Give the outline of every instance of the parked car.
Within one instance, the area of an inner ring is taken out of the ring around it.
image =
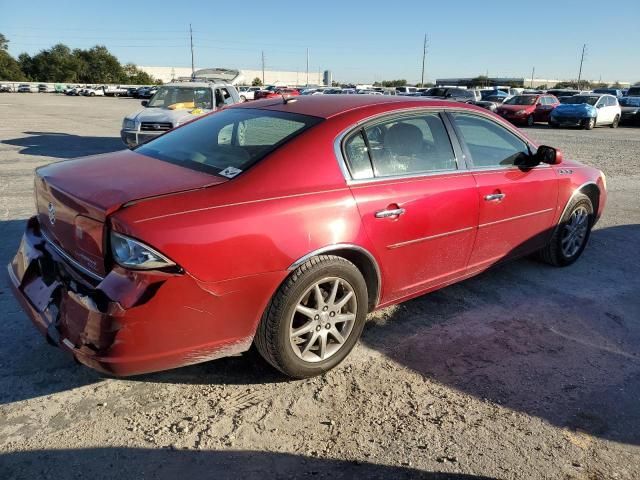
[[[83,90],[82,91],[82,95],[87,96],[93,97],[98,96],[105,96],[105,91],[103,86],[94,86],[92,87],[88,87]]]
[[[18,87],[17,92],[22,93],[38,93],[38,87],[34,85],[28,84],[20,84]]]
[[[417,88],[415,87],[406,86],[402,86],[400,87],[395,87],[396,94],[399,95],[408,95],[417,93]]]
[[[39,93],[51,93],[55,91],[54,87],[52,85],[46,84],[39,84],[37,87]]]
[[[268,94],[275,93],[277,89],[286,88],[288,87],[282,85],[278,86],[274,85],[268,85],[254,92],[254,99],[256,100],[266,98]]]
[[[495,113],[497,111],[498,107],[499,104],[491,101],[481,100],[479,101],[469,102],[470,104],[475,105],[488,110]]]
[[[560,104],[555,96],[549,95],[517,95],[505,101],[497,109],[498,114],[513,123],[520,124],[525,124],[532,127],[536,122],[548,122],[552,110]]]
[[[628,124],[640,124],[640,96],[636,97],[624,97],[619,100],[619,103],[621,107],[621,115],[620,122]]]
[[[640,85],[636,85],[629,88],[626,94],[626,96],[630,96],[628,97],[635,96],[640,96]]]
[[[578,126],[590,130],[599,125],[610,125],[612,129],[618,126],[621,116],[621,109],[616,97],[606,94],[589,94],[587,95],[576,95],[571,97],[565,102],[553,109],[550,116],[549,125],[556,128],[562,126]]]
[[[103,86],[104,95],[107,96],[119,97],[122,96],[127,96],[128,92],[128,89],[120,86],[105,86],[104,88]]]
[[[329,94],[333,95],[337,94],[341,94],[343,93],[343,89],[341,88],[328,88],[323,91],[323,94]]]
[[[12,92],[12,89],[10,85],[6,84],[0,84],[0,93],[5,93]]]
[[[80,94],[80,91],[85,87],[83,87],[79,85],[72,86],[74,85],[70,85],[62,91],[64,94],[70,96],[76,96]]]
[[[614,96],[618,98],[620,98],[624,95],[621,89],[608,88],[598,88],[592,90],[593,93],[602,94],[609,94]]]
[[[260,92],[263,93],[260,98],[264,99],[267,98],[288,97],[299,96],[300,94],[297,89],[289,88],[278,88],[272,91]]]
[[[162,370],[244,352],[254,344],[271,365],[291,377],[302,378],[322,374],[339,364],[356,345],[369,311],[390,306],[478,274],[501,261],[536,252],[551,265],[568,266],[578,259],[587,244],[591,228],[602,214],[607,196],[604,175],[597,169],[564,159],[559,150],[536,144],[508,122],[475,106],[415,98],[354,96],[300,96],[296,102],[240,103],[177,128],[135,149],[49,164],[35,170],[37,215],[29,220],[18,251],[8,269],[15,295],[40,331],[81,363],[116,376]]]
[[[137,98],[148,99],[149,99],[155,95],[155,94],[158,90],[158,86],[152,86],[150,87],[142,87],[138,89],[137,94]]]
[[[185,82],[183,83],[173,83],[161,86],[151,100],[141,102],[145,108],[125,117],[123,121],[121,132],[121,139],[128,147],[134,147],[158,136],[175,127],[191,121],[206,113],[216,111],[233,104],[241,102],[238,93],[234,86],[222,83],[206,82]]]
[[[434,87],[414,96],[418,96],[435,99],[443,99],[467,103],[474,102],[476,101],[476,97],[473,91],[465,89],[445,87]]]
[[[255,99],[255,92],[256,92],[262,89],[258,86],[247,86],[243,87],[239,87],[238,90],[239,95],[242,102]]]

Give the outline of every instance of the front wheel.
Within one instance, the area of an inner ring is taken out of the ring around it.
[[[242,95],[240,96],[240,100],[242,103],[246,102],[246,97]]]
[[[312,258],[296,269],[276,292],[265,312],[256,332],[255,345],[263,357],[273,366],[288,376],[295,378],[305,378],[322,374],[339,364],[354,347],[363,329],[367,312],[367,288],[364,278],[356,266],[342,257],[323,255]]]
[[[592,117],[588,119],[585,119],[584,124],[584,128],[587,130],[591,130],[595,127],[596,123],[596,118],[594,117]]]
[[[594,207],[589,197],[583,194],[576,194],[567,207],[564,214],[556,228],[548,245],[542,249],[539,253],[540,258],[547,263],[555,266],[562,267],[567,266],[573,263],[579,258],[587,244],[593,224],[594,212]]]
[[[611,123],[611,128],[615,128],[614,129],[618,127],[620,119],[619,115],[615,115],[617,116],[614,118],[612,125]]]

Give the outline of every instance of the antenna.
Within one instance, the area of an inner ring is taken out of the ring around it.
[[[194,71],[195,71],[194,66],[194,56],[193,39],[192,26],[193,25],[189,24],[190,34],[190,41],[191,57],[191,61],[192,77],[193,79]]]

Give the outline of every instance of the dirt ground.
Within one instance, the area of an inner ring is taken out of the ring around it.
[[[11,295],[6,274],[0,274],[0,479],[123,478],[276,478],[639,479],[640,469],[640,128],[553,131],[542,125],[527,130],[537,140],[563,149],[567,156],[604,169],[610,192],[609,204],[581,260],[569,268],[557,269],[526,259],[507,264],[462,283],[371,315],[361,342],[343,365],[321,378],[290,382],[272,371],[255,352],[167,372],[124,379],[109,379],[75,363],[60,351],[45,344]],[[118,137],[122,117],[137,108],[137,100],[65,97],[52,94],[0,94],[0,265],[4,268],[17,248],[25,220],[33,213],[32,174],[34,167],[54,161],[123,148]]]

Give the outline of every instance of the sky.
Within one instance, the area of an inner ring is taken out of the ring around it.
[[[534,67],[536,78],[573,79],[578,75],[582,45],[587,44],[582,77],[593,80],[640,82],[640,0],[619,0],[610,8],[592,0],[578,2],[538,0],[534,2],[496,1],[492,2],[458,1],[335,1],[219,2],[182,0],[143,2],[75,2],[29,0],[27,4],[9,0],[0,0],[0,31],[10,40],[9,52],[16,57],[23,51],[32,55],[61,41],[72,48],[87,48],[97,44],[105,45],[123,63],[132,62],[138,65],[190,67],[189,28],[192,24],[196,67],[215,67],[260,69],[263,50],[266,69],[305,71],[308,48],[310,71],[331,70],[335,81],[369,83],[382,80],[405,79],[412,83],[420,81],[424,34],[428,37],[425,73],[425,82],[447,77],[500,76],[530,77]]]

